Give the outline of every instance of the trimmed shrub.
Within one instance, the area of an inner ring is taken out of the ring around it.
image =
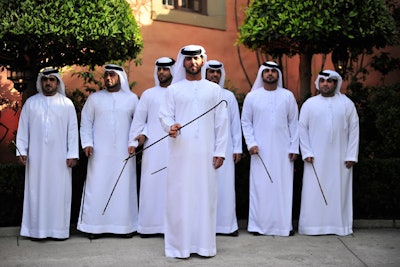
[[[0,227],[9,226],[13,226],[20,225],[22,218],[23,197],[24,191],[24,175],[25,167],[20,165],[16,163],[12,163],[8,164],[0,164],[0,203],[2,203],[0,211]]]

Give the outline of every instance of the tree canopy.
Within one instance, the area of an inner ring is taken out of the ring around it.
[[[397,40],[396,24],[384,2],[380,0],[301,0],[297,1],[275,0],[253,0],[246,11],[244,20],[240,28],[238,41],[253,50],[260,50],[265,53],[278,57],[284,54],[289,56],[300,55],[300,61],[307,61],[300,69],[301,89],[302,95],[310,90],[311,66],[311,55],[321,53],[326,54],[333,51],[337,48],[350,52],[352,56],[365,52],[370,52],[374,48],[379,48],[395,44]]]
[[[72,1],[54,0],[50,1],[32,0],[0,1],[0,66],[8,66],[19,68],[37,70],[45,66],[59,67],[76,64],[83,66],[89,66],[102,65],[107,62],[117,60],[130,60],[136,58],[143,48],[142,36],[128,3],[124,0],[76,0]]]

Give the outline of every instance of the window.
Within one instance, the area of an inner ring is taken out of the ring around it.
[[[225,30],[226,26],[225,17],[225,0],[217,0],[219,1],[211,0],[152,0],[152,19],[162,21],[172,22],[210,28]]]
[[[182,1],[175,1],[179,3],[180,2],[180,6],[178,3],[178,9],[186,10],[195,12],[203,14],[207,14],[206,12],[206,8],[202,8],[206,6],[206,1],[204,0],[180,0]]]
[[[171,8],[174,8],[174,0],[162,0],[163,7],[164,6]]]
[[[162,0],[162,3],[165,8],[170,9],[174,9],[183,11],[194,12],[203,14],[207,15],[207,1],[205,0]]]

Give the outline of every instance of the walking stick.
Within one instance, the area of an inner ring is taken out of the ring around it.
[[[273,181],[267,168],[263,160],[259,154],[260,153],[256,153],[257,157],[258,156],[262,163],[266,171],[271,182],[272,184],[273,182]]]
[[[152,175],[161,171],[167,168],[168,167],[164,167],[160,169],[151,173],[151,175]]]
[[[80,223],[82,223],[83,217],[83,211],[85,199],[86,191],[86,179],[84,182],[83,190],[83,194],[81,208],[80,219]]]
[[[19,156],[23,156],[22,155],[16,144],[14,140],[11,141],[12,143],[15,147],[19,155]]]
[[[325,195],[323,191],[322,187],[320,183],[320,181],[316,172],[313,162],[311,162],[312,167],[316,178],[320,189],[322,195],[324,200],[325,204],[328,205],[327,200],[326,201]]]

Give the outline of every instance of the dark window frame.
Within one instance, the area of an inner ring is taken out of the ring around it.
[[[207,15],[207,0],[174,0],[174,8],[176,8],[178,10],[184,11],[197,13],[205,15]],[[197,3],[199,3],[199,9],[195,9],[196,2]],[[184,1],[186,2],[186,6],[182,6],[184,5]]]
[[[180,8],[175,8],[175,4],[182,3],[182,0],[152,0],[151,15],[151,19],[153,20],[169,22],[183,24],[207,28],[222,30],[226,30],[226,7],[225,2],[228,0],[195,0],[197,1],[201,1],[201,9],[204,13],[200,13],[198,9],[198,11],[189,9],[184,7]]]
[[[162,0],[163,6],[168,9],[173,9],[181,11],[196,13],[204,15],[208,15],[207,12],[207,0]],[[199,9],[195,8],[196,3],[200,4],[199,5]]]

